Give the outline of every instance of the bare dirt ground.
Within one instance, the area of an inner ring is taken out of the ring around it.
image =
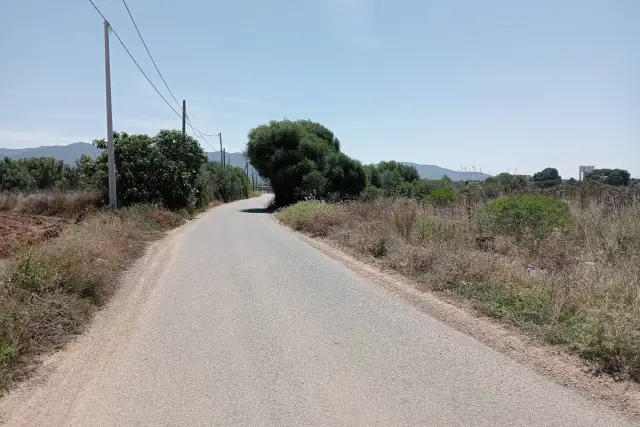
[[[69,221],[61,218],[45,216],[37,216],[0,213],[0,252],[0,258],[6,257],[14,250],[25,245],[29,245],[50,239],[59,235],[62,231],[69,223]]]

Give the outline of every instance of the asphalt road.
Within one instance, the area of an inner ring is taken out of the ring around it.
[[[149,298],[139,310],[135,324],[119,338],[120,344],[108,353],[83,391],[65,389],[59,393],[75,394],[63,424],[83,426],[309,426],[313,425],[342,426],[613,426],[626,424],[613,413],[556,384],[418,310],[386,295],[338,262],[323,255],[259,210],[267,200],[263,197],[218,207],[187,230],[166,271],[159,277]]]

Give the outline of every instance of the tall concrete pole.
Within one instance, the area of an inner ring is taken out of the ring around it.
[[[109,40],[109,36],[110,24],[105,19],[104,24],[105,54],[105,69],[106,91],[107,134],[108,166],[109,200],[110,209],[115,212],[117,208],[116,178],[114,145],[113,134],[112,111],[111,88],[110,63]]]

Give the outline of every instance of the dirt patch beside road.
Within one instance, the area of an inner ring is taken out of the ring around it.
[[[0,235],[2,238],[0,241],[0,258],[7,257],[11,251],[25,245],[31,245],[58,236],[69,223],[69,221],[62,218],[42,216],[36,216],[0,213]]]

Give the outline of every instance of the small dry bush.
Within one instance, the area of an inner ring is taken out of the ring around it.
[[[34,215],[43,215],[73,217],[81,217],[100,208],[103,204],[103,197],[99,192],[81,191],[42,191],[38,192],[25,194],[4,193],[0,194],[0,211],[6,211],[23,214]]]
[[[19,196],[18,194],[9,192],[0,192],[0,211],[9,211],[17,205]]]
[[[288,208],[280,213],[283,223],[310,234],[326,236],[354,254],[364,256],[417,280],[422,287],[462,298],[484,314],[514,325],[541,338],[575,352],[593,365],[596,371],[640,381],[640,205],[634,202],[615,209],[600,203],[566,202],[519,195],[518,198],[487,205],[484,201],[471,202],[467,199],[446,208],[403,200],[379,199],[368,202],[334,205],[306,202]]]
[[[331,229],[339,224],[342,218],[341,213],[344,206],[315,201],[304,201],[283,209],[277,214],[280,221],[297,231],[302,231],[310,234],[314,236],[327,236]]]
[[[146,241],[161,236],[164,231],[184,223],[185,214],[170,212],[154,206],[141,205],[122,210],[117,214],[99,212],[68,228],[59,236],[40,245],[29,248],[10,259],[6,271],[0,279],[0,394],[15,378],[20,378],[35,356],[56,349],[82,330],[96,307],[102,305],[114,291],[117,284],[116,273],[130,264],[144,249]]]

